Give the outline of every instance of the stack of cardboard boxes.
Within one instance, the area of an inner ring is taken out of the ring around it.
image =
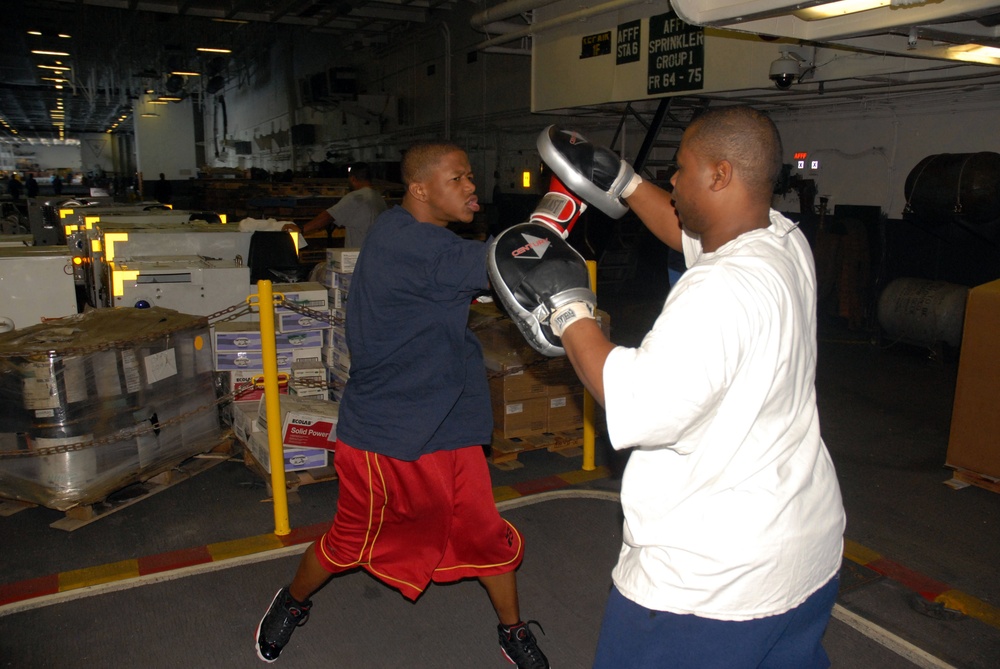
[[[324,281],[328,290],[332,326],[325,336],[322,359],[328,370],[328,384],[330,389],[331,399],[340,400],[350,372],[350,356],[346,341],[346,307],[353,271],[359,255],[359,249],[349,248],[327,248],[327,267]]]
[[[306,429],[314,423],[328,421],[332,415],[334,424],[338,406],[330,401],[326,385],[326,368],[323,362],[323,345],[331,329],[330,298],[327,288],[318,282],[274,284],[273,291],[282,295],[286,305],[275,309],[275,339],[282,420],[297,421],[295,429]],[[237,394],[229,410],[234,435],[263,469],[270,472],[264,391],[263,357],[259,319],[256,315],[251,322],[219,322],[213,328],[215,368],[224,380],[224,391]],[[327,466],[336,431],[327,430],[322,446],[311,444],[307,448],[294,439],[286,440],[283,433],[285,471],[295,471]],[[295,307],[303,307],[320,315],[307,313]],[[325,442],[331,433],[328,449]]]
[[[290,395],[280,397],[280,425],[276,426],[280,433],[283,449],[284,468],[286,472],[314,469],[329,466],[334,447],[339,404],[321,399],[296,397]],[[255,412],[242,411],[241,420],[254,422],[249,428],[249,437],[245,443],[253,458],[267,473],[271,472],[266,402],[263,397],[257,405]],[[234,420],[234,433],[238,433]]]
[[[482,342],[485,362],[490,379],[491,400],[493,409],[495,438],[508,439],[575,431],[582,428],[584,389],[566,357],[548,358],[539,354],[529,347],[514,323],[499,312],[494,304],[473,304],[470,325]],[[607,333],[609,327],[609,316],[598,310],[599,320]]]

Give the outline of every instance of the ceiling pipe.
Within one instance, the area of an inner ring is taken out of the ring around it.
[[[486,53],[491,53],[524,56],[531,56],[532,52],[530,48],[499,47],[498,47],[489,47],[482,50]]]
[[[474,46],[473,50],[482,50],[510,42],[524,37],[528,37],[547,30],[594,16],[611,12],[632,5],[649,2],[647,0],[613,0],[602,4],[568,13],[555,18],[528,26],[523,29],[489,39]],[[537,7],[538,0],[534,0]]]
[[[470,22],[473,28],[480,29],[490,23],[502,21],[532,10],[557,2],[559,0],[511,0],[511,1],[492,7],[477,13],[471,17]]]
[[[490,34],[505,34],[526,28],[528,24],[505,21],[496,21],[480,26],[472,26],[478,31]]]

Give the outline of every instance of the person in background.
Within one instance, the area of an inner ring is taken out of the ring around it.
[[[415,601],[430,583],[476,578],[483,585],[499,620],[497,631],[502,652],[521,669],[546,669],[549,665],[526,621],[521,620],[515,571],[523,559],[523,536],[498,514],[482,444],[492,439],[492,410],[481,345],[468,326],[470,301],[488,288],[486,244],[462,238],[446,227],[453,222],[471,223],[480,208],[467,153],[449,143],[427,143],[407,149],[401,167],[406,189],[402,204],[381,214],[369,233],[355,267],[347,309],[346,334],[351,356],[351,373],[340,404],[334,462],[341,486],[335,515],[329,532],[305,551],[291,584],[278,590],[257,629],[254,641],[259,659],[275,662],[297,627],[305,623],[313,606],[310,598],[335,574],[360,568]],[[364,602],[343,602],[346,607],[362,606]]]
[[[164,204],[170,204],[172,200],[172,186],[170,182],[166,180],[164,173],[160,173],[159,178],[154,187],[154,196],[157,201]]]
[[[11,173],[7,181],[7,192],[14,201],[20,200],[22,192],[22,184],[18,179],[16,173]]]
[[[370,167],[365,163],[360,162],[349,166],[348,179],[350,192],[331,207],[319,214],[302,227],[303,235],[335,226],[345,228],[345,248],[360,248],[376,218],[388,208],[381,194],[372,187]],[[287,230],[297,231],[297,227],[286,226]]]
[[[810,246],[797,225],[769,207],[783,152],[777,130],[768,117],[746,106],[709,109],[690,123],[679,146],[672,194],[640,178],[624,161],[614,181],[597,187],[601,194],[626,203],[657,238],[685,255],[687,268],[669,293],[659,317],[638,348],[615,347],[603,334],[586,302],[562,304],[548,320],[582,382],[605,409],[609,438],[615,450],[632,449],[622,479],[623,539],[593,663],[597,669],[696,668],[824,669],[830,664],[821,642],[837,596],[845,517],[837,475],[821,435],[816,399],[816,277]],[[584,173],[569,157],[560,177],[567,183]],[[538,284],[538,302],[560,304],[559,295]],[[590,144],[575,133],[561,156]],[[617,166],[619,158],[605,148],[606,156]]]
[[[58,173],[53,175],[51,182],[54,194],[57,196],[61,195],[63,182]]]
[[[33,174],[29,173],[27,176],[25,183],[25,193],[28,198],[33,198],[38,196],[39,190],[39,185]]]

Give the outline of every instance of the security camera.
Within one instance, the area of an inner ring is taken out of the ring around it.
[[[776,87],[780,90],[788,90],[792,85],[800,74],[801,70],[800,63],[786,53],[783,53],[781,57],[771,63],[769,74],[769,78],[774,82]]]

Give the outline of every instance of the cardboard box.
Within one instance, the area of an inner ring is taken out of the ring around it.
[[[528,367],[500,376],[494,376],[489,379],[490,390],[492,402],[496,404],[501,404],[523,399],[545,397],[549,394],[547,381],[542,367]]]
[[[298,471],[326,467],[329,461],[329,450],[317,448],[293,448],[285,447],[283,451],[284,467],[285,472]],[[266,432],[256,432],[251,435],[248,447],[253,457],[263,468],[267,473],[271,473],[268,436]]]
[[[346,327],[346,306],[342,306],[340,307],[334,307],[330,309],[331,323],[335,327]]]
[[[325,380],[327,371],[325,365],[320,360],[314,359],[301,360],[293,361],[291,368],[291,379],[295,381],[310,379],[322,381]]]
[[[350,369],[350,356],[345,352],[335,348],[325,348],[323,351],[323,361],[326,365],[328,369],[338,369],[345,373],[349,373]]]
[[[308,448],[321,448],[333,450],[336,439],[336,429],[339,407],[337,403],[320,399],[296,397],[289,395],[280,398],[280,412],[282,443],[286,446]],[[259,403],[257,420],[262,430],[268,430],[265,399],[262,397]]]
[[[342,352],[345,354],[349,354],[346,336],[346,327],[333,326],[331,330],[332,347],[337,350]]]
[[[294,379],[289,382],[288,391],[288,396],[293,397],[321,399],[325,401],[329,399],[329,392],[327,388],[318,386],[308,385],[298,385]]]
[[[501,404],[494,403],[494,431],[504,438],[521,437],[544,433],[547,429],[547,420],[548,398],[543,397],[527,399]]]
[[[232,420],[232,427],[234,435],[242,444],[248,445],[251,435],[255,432],[259,432],[260,428],[256,420],[258,408],[258,401],[249,400],[251,401],[235,401],[230,405]]]
[[[328,293],[329,305],[331,310],[346,309],[347,301],[347,292],[338,288],[329,288]]]
[[[351,280],[353,275],[349,273],[335,271],[333,274],[333,280],[332,287],[341,290],[345,293],[350,292]]]
[[[297,333],[302,331],[315,330],[319,330],[330,327],[330,322],[326,320],[302,313],[281,310],[275,313],[275,328],[278,333]],[[328,310],[323,310],[324,313],[328,313]]]
[[[323,311],[328,308],[328,299],[327,288],[318,282],[302,282],[300,283],[277,283],[272,286],[273,293],[281,293],[285,301],[300,306],[319,311]],[[257,289],[254,284],[251,288],[251,294],[257,294]],[[287,307],[281,307],[278,311],[286,311]]]
[[[331,367],[328,371],[328,376],[327,380],[331,398],[338,401],[350,377],[349,370],[345,370],[338,367]]]
[[[555,396],[547,398],[548,402],[547,417],[547,432],[562,432],[576,430],[583,427],[583,414],[584,396],[581,392],[577,394]]]
[[[222,371],[263,370],[263,352],[249,350],[240,351],[222,352],[216,355],[216,371]],[[319,361],[322,355],[322,348],[316,348],[276,351],[277,366],[279,370],[289,371],[293,363],[298,360],[312,360]]]
[[[547,396],[552,397],[583,393],[583,385],[574,369],[566,357],[550,359],[543,371],[542,376],[546,382]]]
[[[353,272],[361,250],[357,248],[328,248],[326,251],[326,259],[328,266],[336,272],[347,273]]]
[[[997,398],[1000,394],[1000,349],[996,335],[1000,330],[1000,279],[974,288],[969,293],[967,301],[946,462],[948,466],[1000,479],[1000,413],[996,409]]]

